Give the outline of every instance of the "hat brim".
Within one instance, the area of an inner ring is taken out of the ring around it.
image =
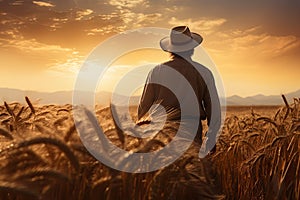
[[[199,34],[195,33],[191,33],[192,40],[189,42],[184,44],[178,45],[172,44],[170,38],[171,37],[166,37],[160,40],[160,46],[162,49],[163,50],[169,52],[182,52],[187,51],[193,49],[202,43],[203,39]]]

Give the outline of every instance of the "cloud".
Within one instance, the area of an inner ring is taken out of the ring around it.
[[[121,32],[130,29],[134,29],[139,28],[143,26],[147,26],[152,25],[162,20],[162,15],[163,14],[154,12],[155,13],[147,13],[147,14],[140,12],[136,12],[129,9],[120,9],[118,13],[117,14],[117,18],[123,22],[120,24],[114,24],[114,25],[119,32]]]
[[[253,62],[271,59],[278,56],[281,56],[291,51],[296,50],[300,48],[300,39],[295,36],[291,35],[281,36],[272,35],[267,33],[259,33],[259,27],[255,27],[250,29],[242,30],[229,30],[217,32],[208,39],[207,44],[208,49],[213,52],[221,56],[226,57],[237,60],[238,59],[243,60],[248,59],[252,57],[249,62]]]
[[[47,2],[39,1],[33,1],[33,3],[39,6],[46,7],[53,7],[56,6],[52,4]]]
[[[12,31],[7,34],[11,34],[11,39],[0,39],[1,49],[6,49],[6,53],[9,55],[14,55],[15,58],[23,59],[27,61],[27,63],[24,63],[24,66],[19,65],[18,67],[16,64],[15,68],[27,68],[34,71],[42,71],[55,66],[61,65],[63,63],[67,63],[63,66],[67,67],[71,65],[68,65],[82,57],[77,53],[75,49],[61,47],[60,45],[55,45],[47,44],[39,42],[35,39],[25,39],[21,36]],[[10,60],[4,60],[3,63],[4,63]]]
[[[100,34],[101,35],[105,35],[110,33],[114,31],[115,29],[116,31],[116,27],[115,27],[112,25],[107,25],[109,26],[104,26],[100,28],[95,28],[88,30],[87,31],[86,29],[87,35],[91,36],[92,35],[96,35]]]
[[[0,31],[0,37],[4,39],[14,39],[14,36],[18,36],[22,37],[22,40],[29,40],[34,39],[38,42],[46,44],[50,44],[57,45],[69,48],[73,48],[80,49],[84,51],[89,51],[102,40],[106,38],[107,35],[121,31],[119,27],[121,28],[122,21],[117,13],[100,14],[92,9],[95,8],[83,8],[77,7],[69,10],[61,11],[56,8],[58,2],[52,0],[51,2],[55,7],[51,7],[41,6],[28,1],[23,1],[25,2],[23,6],[13,6],[8,3],[8,1],[0,1],[0,22],[1,26]],[[102,32],[98,31],[103,28]],[[5,44],[5,41],[0,42]],[[99,37],[92,37],[94,36],[101,36]]]
[[[58,22],[63,22],[68,21],[68,18],[53,18],[53,21]]]
[[[231,95],[236,94],[245,95],[261,93],[270,94],[275,94],[283,90],[294,90],[297,86],[299,81],[294,74],[299,74],[299,69],[296,55],[299,55],[300,51],[300,39],[295,36],[291,35],[282,36],[272,35],[268,33],[263,33],[259,27],[255,27],[244,30],[225,30],[216,32],[205,38],[205,41],[202,46],[207,50],[222,75],[223,81],[226,87],[227,92]]]
[[[94,12],[92,11],[94,10],[88,9],[84,10],[81,10],[76,12],[77,18],[76,16],[75,20],[81,20],[85,17],[90,15]]]
[[[35,52],[44,53],[45,51],[48,52],[60,53],[68,51],[70,51],[72,50],[68,48],[64,48],[58,45],[50,45],[39,42],[35,39],[24,39],[24,37],[20,35],[16,34],[19,32],[7,31],[7,33],[5,34],[11,35],[11,39],[0,39],[3,43],[2,48],[14,48],[22,51],[23,52],[33,53]]]
[[[119,9],[128,8],[133,8],[139,5],[139,6],[143,5],[141,6],[146,6],[148,4],[147,1],[143,0],[110,0],[109,3],[111,5],[115,6]]]
[[[45,52],[45,53],[49,52],[56,53],[69,52],[70,50],[71,49],[60,47],[62,46],[56,45],[49,45],[38,42],[34,39],[29,39],[31,40],[18,40],[12,41],[10,42],[11,46],[15,47],[23,51],[28,52]]]
[[[58,61],[57,63],[53,63],[48,65],[50,67],[45,71],[48,73],[57,76],[72,77],[78,73],[82,64],[84,61],[84,56],[78,55],[76,52],[76,51],[71,54],[70,54],[66,60]]]
[[[157,13],[155,9],[151,9],[150,4],[151,2],[147,0],[109,0],[109,4],[115,7],[117,11],[116,10],[116,15],[117,13],[118,17],[123,23],[118,26],[117,27],[118,30],[123,31],[130,29],[141,28],[139,27],[152,25],[162,20],[162,13],[158,12]]]
[[[173,26],[183,25],[187,25],[193,31],[209,34],[215,31],[215,29],[219,27],[224,24],[227,20],[222,18],[216,19],[204,19],[194,20],[190,18],[181,20],[176,18],[177,17],[172,17],[169,21],[168,23]]]
[[[110,20],[119,16],[116,12],[113,12],[109,14],[103,14],[97,15],[103,20]]]
[[[22,1],[16,1],[11,3],[10,4],[10,5],[17,6],[22,6],[24,2]]]
[[[54,9],[58,11],[63,11],[63,12],[78,8],[78,6],[77,1],[79,0],[50,0],[51,4],[56,6],[52,9]],[[84,0],[85,2],[87,1],[85,0]]]
[[[162,20],[162,14],[158,12],[154,12],[144,6],[150,3],[146,0],[120,1],[113,0],[105,2],[94,1],[94,0],[89,1],[90,8],[82,6],[85,1],[76,1],[80,7],[76,7],[63,11],[59,10],[66,4],[57,0],[47,1],[37,0],[33,2],[27,2],[22,6],[12,6],[7,1],[0,2],[0,24],[5,26],[1,26],[0,34],[5,38],[14,36],[8,33],[12,31],[12,28],[16,29],[18,34],[28,40],[34,39],[38,42],[63,46],[71,48],[83,48],[87,49],[92,48],[102,40],[113,34],[125,31],[125,30],[137,28],[154,24]],[[72,3],[72,0],[67,1]]]
[[[154,24],[156,22],[160,20],[162,15],[159,13],[153,13],[147,14],[131,12],[130,10],[124,10],[124,11],[121,16],[122,16],[121,18],[125,24],[127,28],[136,28],[150,24]]]
[[[231,0],[223,1],[187,0],[183,1],[177,0],[172,0],[172,5],[180,5],[181,11],[186,18],[191,18],[193,19],[201,17],[214,18],[223,18],[227,19],[226,28],[235,28],[246,29],[255,26],[261,26],[263,31],[275,35],[289,35],[291,34],[300,37],[300,29],[298,25],[300,16],[300,1],[288,1],[284,0],[264,1],[254,0],[256,1],[249,1]]]
[[[248,51],[252,50],[257,51],[262,55],[271,56],[277,56],[283,54],[288,51],[294,48],[299,46],[299,42],[300,42],[296,37],[291,35],[289,36],[273,36],[265,34],[256,35],[250,34],[251,35],[240,36],[233,39],[233,46],[236,51],[240,51],[241,50],[250,52]]]
[[[60,45],[51,44],[47,44],[40,42],[35,39],[27,39],[22,36],[17,30],[12,29],[0,33],[0,34],[6,34],[7,38],[0,37],[0,52],[3,48],[8,54],[10,58],[12,56],[17,60],[26,60],[23,66],[18,63],[13,67],[16,69],[20,69],[32,71],[45,71],[51,75],[60,76],[73,76],[77,72],[80,67],[83,60],[84,60],[84,56],[79,53],[76,49],[63,47]],[[9,60],[2,60],[3,64],[10,60],[6,58]],[[5,68],[0,68],[2,70]]]

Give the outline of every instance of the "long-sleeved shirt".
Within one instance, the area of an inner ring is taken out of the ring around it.
[[[186,58],[174,57],[172,60],[156,66],[149,72],[138,109],[138,117],[139,119],[145,115],[153,104],[159,103],[167,109],[174,110],[179,110],[178,114],[172,117],[175,119],[190,118],[194,116],[200,116],[201,121],[207,119],[209,127],[209,133],[215,137],[220,127],[221,121],[221,114],[220,103],[212,73],[209,69],[198,63]],[[191,92],[195,93],[199,105],[198,109],[195,109],[195,105],[191,98]],[[183,105],[186,109],[187,116],[181,116],[180,108],[180,103]],[[181,77],[170,71],[170,68],[175,70],[182,75]],[[174,93],[175,88],[177,96],[181,98],[180,102],[179,101]],[[189,86],[187,86],[187,80],[191,87],[193,91],[189,90]],[[152,84],[158,82],[164,85],[156,84]]]

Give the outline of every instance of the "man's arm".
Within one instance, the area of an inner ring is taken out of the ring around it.
[[[204,140],[202,147],[201,146],[202,150],[206,151],[202,153],[206,154],[204,156],[210,151],[213,149],[216,143],[217,134],[218,134],[221,124],[221,109],[220,102],[215,83],[213,76],[210,72],[208,77],[206,77],[205,81],[207,85],[207,90],[204,97],[203,104],[207,115],[208,131]]]
[[[155,99],[155,88],[154,90],[155,85],[150,83],[150,82],[152,71],[148,74],[148,75],[143,91],[142,95],[138,108],[138,120],[142,118],[149,110],[151,107]]]

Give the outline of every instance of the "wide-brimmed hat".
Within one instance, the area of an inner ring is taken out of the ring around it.
[[[202,36],[196,33],[190,32],[189,28],[186,26],[178,26],[171,29],[170,36],[164,38],[160,40],[160,45],[163,50],[169,52],[175,52],[173,53],[187,51],[193,49],[199,45],[200,45],[203,40]]]

